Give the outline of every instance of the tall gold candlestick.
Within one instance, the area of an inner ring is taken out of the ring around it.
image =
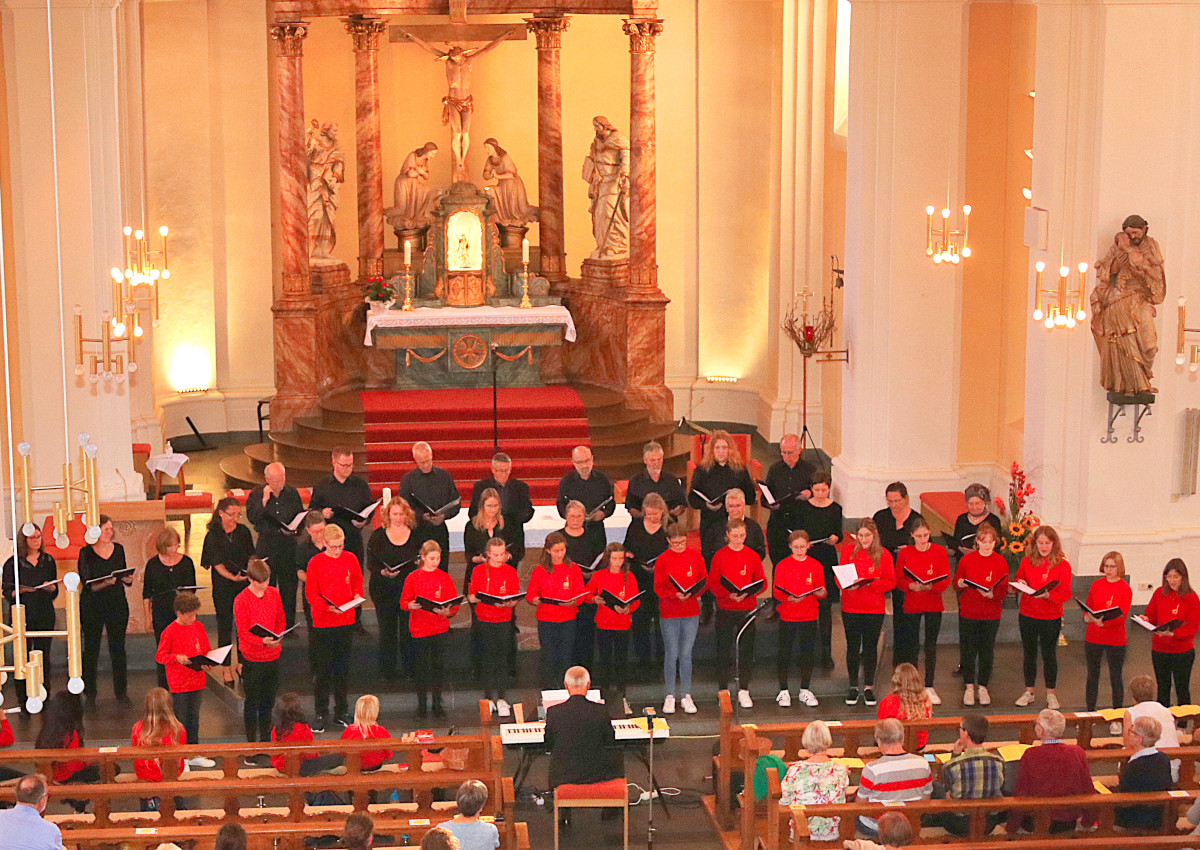
[[[527,255],[523,264],[522,281],[522,298],[519,306],[522,308],[531,308],[532,306],[529,296],[528,265]]]
[[[405,284],[405,289],[404,300],[401,309],[403,311],[409,311],[413,310],[412,297],[412,284],[410,264],[406,261],[404,274]],[[406,256],[408,252],[408,243],[406,243]]]

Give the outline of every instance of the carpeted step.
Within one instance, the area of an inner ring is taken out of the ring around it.
[[[486,441],[490,446],[493,435],[490,405],[484,419],[455,421],[433,421],[429,418],[405,422],[378,422],[365,424],[365,439],[373,443],[412,442],[423,440],[436,444],[442,441]],[[499,435],[502,446],[509,441],[545,438],[551,436],[573,440],[576,444],[588,442],[589,431],[587,418],[578,418],[507,420],[500,418]]]
[[[579,444],[579,439],[557,437],[550,439],[526,440],[500,440],[500,448],[520,465],[523,461],[549,458],[568,459],[573,448]],[[472,441],[431,439],[435,461],[440,466],[455,461],[489,461],[493,455],[492,433]],[[371,440],[370,463],[389,462],[412,463],[413,442],[377,442]]]
[[[486,418],[490,423],[493,400],[492,389],[477,389],[409,390],[405,391],[369,391],[360,393],[365,423],[406,421],[448,421]],[[497,407],[501,420],[564,418],[587,418],[584,404],[574,389],[561,386],[526,388],[506,388],[499,390]]]

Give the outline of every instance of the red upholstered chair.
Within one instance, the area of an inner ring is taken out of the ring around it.
[[[963,491],[930,491],[919,494],[921,513],[930,524],[933,534],[952,534],[956,522],[959,516],[966,512],[966,499]]]
[[[304,507],[308,510],[311,500],[312,492],[312,488],[298,488],[298,492]]]
[[[236,499],[240,505],[244,507],[251,491],[240,488],[235,488],[226,490],[226,496],[231,497]]]
[[[629,483],[627,479],[614,482],[614,503],[618,506],[624,505]]]
[[[162,493],[163,480],[165,475],[161,470],[155,472],[155,497],[164,501],[165,511],[169,519],[173,516],[183,518],[185,532],[185,538],[190,537],[191,523],[191,513],[199,511],[212,511],[214,504],[213,493],[205,491],[189,491],[185,479],[184,467],[181,467],[175,479],[178,485],[178,492]]]
[[[149,443],[132,443],[132,457],[135,471],[143,478],[143,492],[148,495],[154,491],[154,476],[149,470],[147,464],[153,450]]]
[[[78,516],[74,516],[69,520],[66,531],[70,542],[65,549],[58,548],[55,542],[56,531],[53,516],[47,516],[42,526],[44,550],[53,557],[56,562],[71,561],[77,561],[81,549],[85,544],[84,536],[86,531],[86,527],[83,521]]]
[[[554,791],[554,849],[559,850],[559,810],[563,808],[622,808],[624,817],[623,834],[624,850],[628,850],[629,826],[629,809],[627,785],[624,777],[604,782],[580,785],[570,784],[559,785]]]

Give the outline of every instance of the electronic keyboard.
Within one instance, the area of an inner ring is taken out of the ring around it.
[[[545,724],[542,720],[533,722],[500,724],[500,732],[502,744],[507,745],[538,744],[545,743]],[[632,719],[611,719],[616,741],[648,740],[650,736],[646,730]],[[665,719],[660,718],[654,727],[654,739],[670,738],[670,731]]]

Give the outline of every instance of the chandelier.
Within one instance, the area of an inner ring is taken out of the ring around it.
[[[167,256],[167,238],[169,231],[166,226],[161,226],[158,231],[161,238],[161,250],[152,251],[145,233],[126,225],[123,229],[126,264],[124,270],[114,266],[110,273],[113,279],[113,301],[111,321],[115,338],[123,337],[128,330],[135,338],[144,335],[139,316],[140,304],[149,304],[152,325],[157,326],[159,319],[159,304],[158,281],[170,279]]]
[[[941,220],[940,228],[935,230],[934,223],[935,207],[929,204],[925,209],[927,217],[927,237],[926,254],[936,264],[946,263],[957,264],[963,259],[970,257],[972,252],[968,244],[969,218],[972,208],[969,204],[962,207],[963,221],[962,230],[953,229],[949,222],[951,211],[948,207],[942,209],[940,214]]]
[[[1070,269],[1066,266],[1060,267],[1058,285],[1056,289],[1045,289],[1043,278],[1046,263],[1039,260],[1035,265],[1036,277],[1035,285],[1036,299],[1032,317],[1034,321],[1043,323],[1047,330],[1062,328],[1072,329],[1080,322],[1086,319],[1086,312],[1084,308],[1084,299],[1088,269],[1088,263],[1082,261],[1077,264],[1078,282],[1076,289],[1069,289]],[[1044,304],[1045,296],[1049,296],[1052,303]]]
[[[1186,326],[1186,298],[1181,295],[1178,299],[1177,342],[1176,365],[1183,366],[1187,361],[1190,372],[1200,371],[1200,344],[1192,343],[1190,351],[1190,358],[1185,357],[1185,350],[1188,336],[1194,334],[1200,336],[1200,327],[1190,328]]]

